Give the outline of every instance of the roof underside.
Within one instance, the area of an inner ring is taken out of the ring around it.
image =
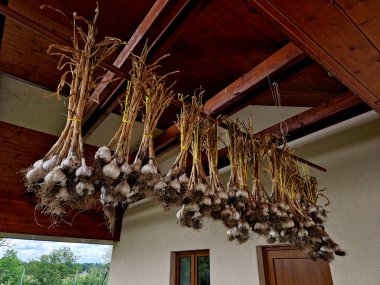
[[[203,0],[153,0],[131,1],[104,0],[99,2],[100,8],[98,39],[110,36],[129,41],[134,34],[141,37],[132,52],[139,53],[146,41],[151,48],[148,60],[153,61],[167,53],[172,55],[163,61],[162,72],[180,70],[171,78],[177,81],[174,91],[191,94],[200,86],[206,90],[204,100],[211,116],[222,114],[231,115],[250,105],[274,106],[274,101],[271,86],[275,81],[278,85],[282,106],[312,107],[289,122],[291,138],[296,138],[367,111],[372,108],[378,111],[380,102],[380,82],[372,79],[380,73],[379,57],[380,39],[377,30],[380,25],[380,2],[375,0],[365,1],[354,0],[346,1],[300,0],[295,3],[285,0],[262,1],[224,0],[209,1]],[[46,50],[52,42],[62,39],[69,43],[72,31],[69,24],[61,14],[49,9],[39,9],[45,3],[60,10],[70,18],[73,12],[92,19],[96,1],[2,0],[0,23],[1,52],[0,57],[0,72],[45,89],[53,91],[59,82],[61,71],[57,70],[57,58],[47,55]],[[114,68],[121,80],[107,85],[101,96],[101,105],[89,107],[84,127],[85,134],[88,138],[111,113],[119,114],[120,108],[117,99],[123,92],[131,64],[127,60],[119,69]],[[155,139],[157,149],[162,153],[176,144],[178,133],[172,125],[180,108],[174,103],[164,114],[158,126],[164,132]],[[20,132],[33,136],[30,132],[4,125],[11,136]],[[4,201],[6,180],[0,182],[0,201]],[[16,182],[10,186],[15,188],[21,202],[22,185]],[[157,19],[148,15],[153,6],[159,8]],[[43,155],[44,147],[32,146],[37,155]],[[111,239],[118,238],[101,233],[96,238]],[[11,151],[20,152],[11,148],[0,153],[8,158]],[[137,29],[146,21],[150,23],[144,31]],[[106,61],[111,68],[117,54]],[[69,235],[82,237],[80,230]],[[31,161],[25,161],[25,167],[36,158],[29,157]],[[278,126],[273,126],[269,131],[278,131]],[[12,232],[12,227],[0,229]],[[39,234],[50,234],[44,231]]]

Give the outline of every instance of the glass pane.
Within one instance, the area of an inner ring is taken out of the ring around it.
[[[198,283],[196,284],[201,285],[210,285],[210,265],[209,256],[198,256],[197,259],[197,267],[198,277],[197,275]]]
[[[189,257],[180,257],[179,260],[179,285],[190,285],[191,283],[191,258]]]

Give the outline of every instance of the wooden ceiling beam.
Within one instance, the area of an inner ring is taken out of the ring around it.
[[[178,36],[178,29],[182,30],[182,27],[200,11],[201,8],[202,10],[209,1],[202,0],[200,1],[188,0],[180,0],[175,2],[173,7],[168,7],[174,10],[166,16],[162,24],[164,27],[156,32],[157,35],[152,35],[155,39],[149,48],[150,50],[148,57],[153,58],[157,57],[159,53],[163,51],[163,47],[167,48],[173,44],[172,37]],[[87,113],[85,122],[83,126],[83,137],[87,139],[99,125],[104,121],[106,117],[116,109],[119,103],[118,98],[125,88],[125,80],[122,80],[109,92],[106,99],[99,106],[93,105],[92,109],[87,108],[86,114]],[[181,107],[181,105],[178,100],[174,100],[171,104]]]
[[[214,96],[205,102],[204,113],[209,116],[213,114],[217,114],[235,101],[241,98],[245,92],[253,88],[268,76],[279,71],[285,67],[302,59],[304,56],[303,52],[292,43],[288,43],[288,44],[249,71],[241,77],[236,80]],[[156,138],[155,137],[154,143],[157,154],[161,154],[165,151],[178,144],[178,141],[180,133],[174,124],[163,133]]]
[[[238,79],[207,101],[204,106],[204,112],[208,115],[215,112],[219,112],[222,109],[227,107],[231,104],[238,100],[240,96],[257,84],[268,77],[268,76],[277,72],[281,69],[295,61],[298,61],[304,57],[302,50],[292,43],[289,43],[282,48]]]
[[[295,3],[287,0],[251,0],[252,6],[277,25],[285,34],[311,57],[350,89],[357,94],[369,105],[380,114],[380,82],[372,78],[376,74],[380,74],[379,55],[380,47],[370,40],[370,35],[361,29],[353,15],[352,11],[348,12],[336,1],[314,0],[316,1],[300,0]],[[377,2],[377,8],[367,12],[367,18],[374,18],[380,6]]]
[[[139,25],[129,40],[128,43],[119,54],[113,63],[115,67],[119,68],[123,65],[137,45],[138,45],[149,29],[166,6],[170,0],[156,0],[153,6]],[[104,76],[101,82],[93,92],[89,98],[94,100],[89,100],[85,107],[85,120],[89,118],[96,108],[97,104],[95,99],[99,97],[103,92],[114,77],[115,73],[108,71]],[[113,90],[117,91],[120,84]],[[108,97],[112,97],[113,93]]]
[[[309,109],[284,121],[289,129],[287,139],[288,142],[320,130],[332,125],[354,117],[368,111],[371,109],[367,104],[363,102],[359,96],[350,91],[342,95],[337,96],[324,103]],[[226,147],[219,150],[219,158],[218,169],[229,165],[228,154],[228,148]],[[281,124],[279,123],[254,134],[259,137],[271,133],[279,135],[281,134]],[[314,167],[323,171],[321,167],[311,163],[299,157],[293,156],[296,160]],[[208,163],[206,158],[201,158],[205,166]]]

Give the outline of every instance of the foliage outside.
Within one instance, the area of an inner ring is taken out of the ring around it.
[[[21,261],[17,256],[17,252],[12,249],[8,249],[0,260],[0,285],[19,285],[21,281],[24,268],[25,270],[22,285],[100,285],[107,284],[107,275],[109,259],[105,257],[107,263],[103,264],[97,263],[85,263],[83,264],[77,263],[78,258],[69,247],[63,247],[52,251],[46,255],[42,255],[37,259],[26,262]]]

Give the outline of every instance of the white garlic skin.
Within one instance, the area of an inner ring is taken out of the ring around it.
[[[103,167],[102,171],[104,175],[113,179],[117,179],[119,177],[120,173],[121,172],[116,160],[116,158],[113,158],[109,163],[104,166]]]
[[[78,157],[74,155],[70,156],[69,156],[62,160],[61,164],[61,168],[65,170],[73,171],[77,169],[81,164],[81,159]]]
[[[257,222],[256,222],[254,226],[254,230],[263,230],[267,229],[267,225],[263,223]]]
[[[243,230],[249,230],[250,227],[248,223],[246,222],[239,222],[238,225],[238,229]]]
[[[88,182],[78,182],[80,183],[76,184],[75,189],[78,195],[83,196],[86,191],[88,195],[92,195],[94,193],[95,189],[93,184]]]
[[[124,162],[121,166],[120,168],[121,172],[127,174],[127,175],[131,173],[132,173],[132,169],[131,165],[130,165],[126,162]]]
[[[168,185],[168,186],[172,188],[178,192],[180,192],[181,188],[181,185],[179,181],[177,180],[179,179],[175,179],[171,181],[170,181]]]
[[[246,191],[242,190],[238,190],[236,193],[236,197],[239,199],[247,199],[248,197],[248,193]]]
[[[201,205],[207,206],[211,206],[212,202],[210,198],[206,196],[207,197],[203,197],[203,198],[200,202]]]
[[[56,165],[56,164],[58,157],[57,155],[53,155],[52,157],[47,160],[43,162],[43,166],[42,166],[45,171],[49,171],[55,167]]]
[[[202,183],[199,183],[195,185],[195,189],[193,190],[198,191],[204,193],[205,193],[206,189],[206,185]]]
[[[34,161],[33,168],[34,169],[43,169],[43,165],[44,163],[42,159],[39,160],[38,159],[35,163]]]
[[[187,173],[182,173],[184,174],[180,175],[178,179],[181,185],[186,184],[190,183],[189,182],[189,179],[186,174]]]
[[[221,200],[219,197],[215,197],[214,200],[214,204],[216,205],[220,205],[222,201]]]
[[[131,192],[131,188],[128,182],[126,181],[128,180],[123,180],[122,182],[117,185],[115,190],[120,193],[126,196]]]
[[[155,184],[153,188],[155,192],[156,191],[164,191],[167,186],[167,184],[162,180],[160,181],[159,181]]]
[[[270,237],[275,238],[279,238],[279,236],[280,236],[278,232],[272,229],[269,233]]]
[[[96,153],[95,156],[96,159],[99,159],[105,162],[105,163],[109,163],[111,161],[112,157],[112,156],[111,152],[107,146],[103,146],[99,148]]]
[[[288,220],[283,223],[282,222],[282,227],[285,228],[291,228],[295,226],[294,221],[290,219],[288,219]]]
[[[202,216],[202,214],[198,211],[194,213],[192,217],[192,219],[195,219],[203,217]]]
[[[308,231],[305,229],[301,228],[298,232],[298,236],[301,238],[302,238],[308,235]]]
[[[185,209],[185,210],[190,211],[199,211],[200,208],[198,204],[196,203],[192,203],[190,204],[186,204]]]
[[[156,166],[154,165],[153,160],[150,160],[149,163],[144,165],[141,169],[141,173],[144,174],[158,174],[158,170]]]
[[[62,170],[58,166],[56,167],[46,175],[44,179],[45,183],[54,183],[65,187],[67,179],[66,177]]]
[[[67,201],[70,197],[69,193],[68,192],[66,187],[61,187],[55,196],[56,198],[60,200]]]
[[[79,176],[86,177],[90,177],[92,173],[92,168],[86,165],[85,159],[83,157],[82,159],[82,165],[78,168],[76,170],[75,174],[78,178]]]
[[[25,176],[27,181],[34,181],[38,180],[42,178],[44,174],[42,167],[40,168],[33,168],[28,171]]]
[[[228,196],[226,192],[222,191],[219,191],[217,194],[217,195],[222,201],[226,201],[228,200]]]

